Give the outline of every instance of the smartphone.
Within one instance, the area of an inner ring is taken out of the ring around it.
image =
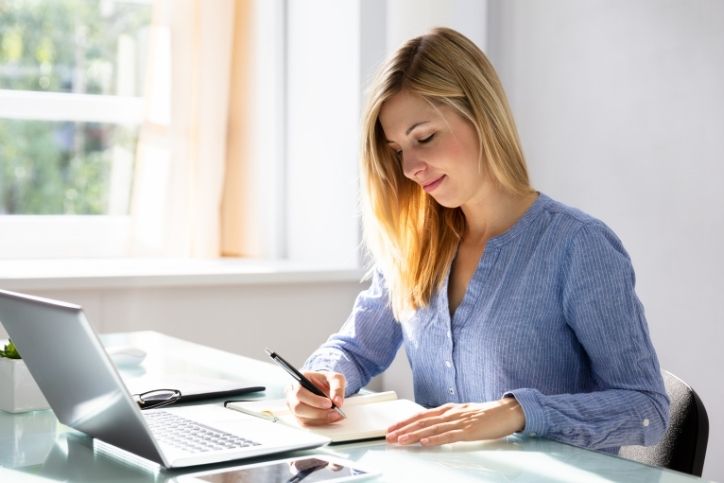
[[[176,482],[181,483],[290,483],[349,482],[372,478],[381,473],[359,466],[356,462],[319,454],[314,455],[277,460],[230,468],[218,469],[207,472],[190,474],[177,477]]]

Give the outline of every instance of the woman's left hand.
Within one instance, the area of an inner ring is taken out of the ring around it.
[[[468,441],[500,438],[525,429],[525,414],[516,399],[512,397],[507,397],[497,401],[482,403],[450,403],[425,411],[393,425],[388,428],[386,441],[403,445],[418,443],[424,446],[431,446],[460,441]]]

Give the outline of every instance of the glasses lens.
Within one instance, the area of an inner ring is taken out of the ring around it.
[[[160,390],[149,391],[139,395],[139,397],[141,404],[144,409],[166,405],[175,402],[180,396],[180,392],[176,390],[164,389],[158,389]]]

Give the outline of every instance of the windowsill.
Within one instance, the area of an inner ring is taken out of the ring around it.
[[[12,290],[114,288],[127,288],[258,284],[310,282],[314,283],[359,282],[364,274],[363,269],[324,267],[286,261],[231,259],[175,259],[153,258],[119,258],[115,259],[48,259],[0,260],[0,288]]]

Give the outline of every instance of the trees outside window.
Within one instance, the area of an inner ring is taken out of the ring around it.
[[[0,215],[122,215],[128,213],[135,149],[141,120],[146,43],[151,14],[151,3],[140,0],[0,0]]]

